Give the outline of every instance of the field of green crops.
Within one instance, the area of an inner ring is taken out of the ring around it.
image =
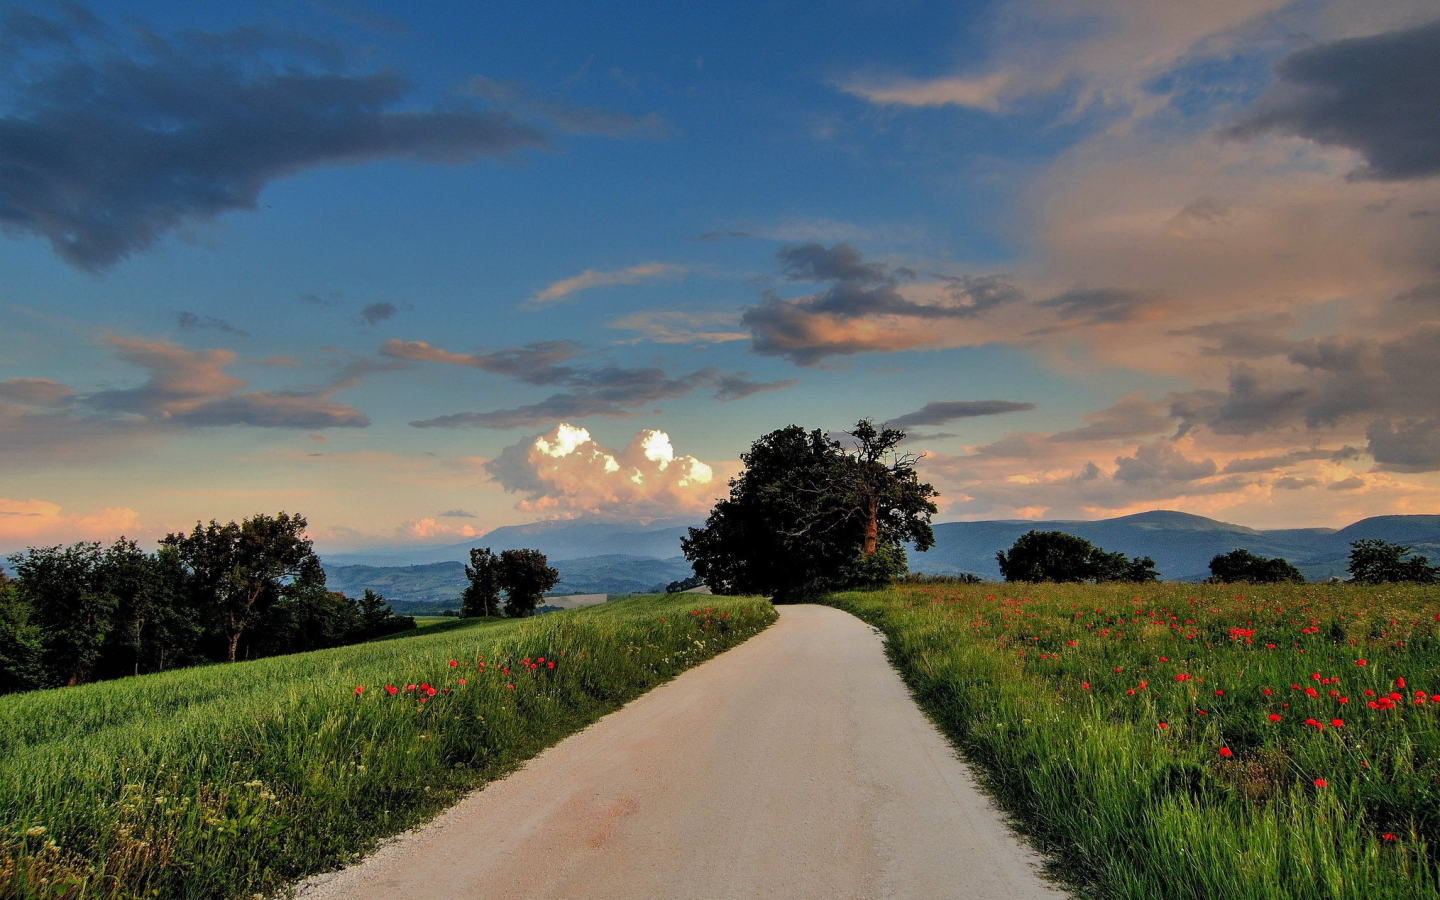
[[[921,703],[976,767],[998,801],[1053,859],[1060,878],[1100,898],[1246,898],[1348,898],[1370,900],[1440,897],[1440,592],[1432,587],[1188,585],[1006,585],[910,587],[835,595],[827,602],[858,615],[887,633],[889,651]]]
[[[423,821],[475,788],[666,679],[752,636],[775,620],[774,609],[762,599],[676,596],[635,599],[530,619],[435,627],[397,639],[244,663],[212,666],[0,698],[0,898],[249,898],[352,859],[382,838]]]

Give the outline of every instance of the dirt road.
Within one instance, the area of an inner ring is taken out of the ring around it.
[[[386,846],[363,863],[305,885],[303,900],[573,900],[577,898],[632,898],[637,900],[911,898],[1023,900],[1064,896],[1037,878],[1034,859],[1006,829],[932,725],[922,716],[884,657],[880,637],[846,613],[820,606],[781,607],[780,621],[759,636],[664,685],[541,755],[515,774],[472,795],[430,825]]]

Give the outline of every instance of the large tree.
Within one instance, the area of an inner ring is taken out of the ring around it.
[[[175,549],[191,578],[195,594],[212,610],[226,643],[226,659],[235,661],[241,637],[256,618],[280,597],[282,587],[294,584],[324,587],[325,576],[305,531],[307,523],[303,516],[280,513],[275,516],[261,514],[222,525],[213,520],[207,525],[197,524],[190,534],[168,534],[162,543]]]
[[[928,522],[935,511],[933,486],[920,482],[915,471],[916,457],[895,451],[905,433],[891,429],[878,429],[867,419],[853,429],[854,447],[849,450],[819,430],[809,431],[793,424],[760,437],[742,457],[744,471],[730,482],[730,495],[717,503],[701,529],[690,529],[681,546],[697,575],[719,594],[755,593],[771,595],[776,602],[795,602],[827,590],[887,582],[906,570],[905,542],[924,552],[935,542]]]
[[[554,587],[559,581],[558,570],[548,566],[546,556],[538,550],[530,549],[503,550],[499,557],[499,580],[506,593],[505,614],[512,617],[525,617],[533,615],[544,593]]]
[[[488,548],[471,548],[469,552],[470,562],[465,568],[468,583],[462,595],[461,615],[465,617],[487,617],[501,615],[501,559]]]
[[[17,575],[20,598],[28,607],[32,621],[39,630],[43,650],[42,657],[47,682],[53,685],[75,685],[88,680],[100,662],[105,645],[114,626],[118,601],[107,585],[105,575],[105,553],[96,541],[64,547],[33,548],[11,557]]]
[[[1127,558],[1123,553],[1105,551],[1085,539],[1059,531],[1040,531],[1032,530],[1018,538],[1008,552],[998,550],[996,557],[1003,577],[1009,582],[1145,582],[1157,580],[1158,576],[1153,559],[1146,557]]]
[[[1356,582],[1372,584],[1402,582],[1433,584],[1440,580],[1440,567],[1430,565],[1427,557],[1420,555],[1411,555],[1411,547],[1376,539],[1363,539],[1352,542],[1347,567],[1352,580]]]
[[[31,620],[31,609],[21,598],[14,582],[0,570],[0,694],[27,690],[41,686],[44,675],[42,664],[43,647],[40,630]]]
[[[1271,558],[1255,555],[1242,547],[1228,553],[1216,555],[1208,564],[1212,575],[1209,580],[1216,583],[1231,583],[1240,582],[1254,584],[1291,583],[1304,583],[1305,579],[1302,573],[1284,558]]]

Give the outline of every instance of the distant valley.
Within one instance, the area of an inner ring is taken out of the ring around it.
[[[1290,560],[1312,581],[1345,576],[1350,542],[1372,537],[1409,545],[1440,562],[1440,515],[1383,516],[1365,519],[1339,530],[1326,528],[1259,530],[1180,512],[1152,511],[1128,516],[1094,521],[1040,521],[1000,520],[934,524],[936,546],[926,553],[910,553],[911,570],[934,574],[974,573],[992,581],[1001,578],[994,555],[1029,530],[1061,530],[1084,538],[1107,550],[1154,558],[1163,579],[1200,580],[1207,577],[1210,558],[1238,548]],[[471,547],[485,546],[497,551],[526,547],[542,550],[562,575],[555,594],[646,592],[693,574],[679,551],[686,524],[671,522],[649,526],[588,522],[551,522],[501,528],[466,543],[428,547],[394,548],[325,555],[324,562],[330,588],[355,596],[367,587],[389,598],[400,612],[423,612],[457,608],[466,582],[462,565]]]

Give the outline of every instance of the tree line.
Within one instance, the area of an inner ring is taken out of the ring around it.
[[[257,514],[238,522],[197,524],[191,532],[167,534],[153,554],[122,537],[108,547],[96,542],[28,549],[9,558],[14,577],[0,573],[0,693],[78,684],[205,663],[263,657],[343,645],[414,628],[414,618],[395,615],[384,598],[367,589],[358,600],[326,589],[324,572],[305,533],[306,519],[282,512],[277,515]]]

